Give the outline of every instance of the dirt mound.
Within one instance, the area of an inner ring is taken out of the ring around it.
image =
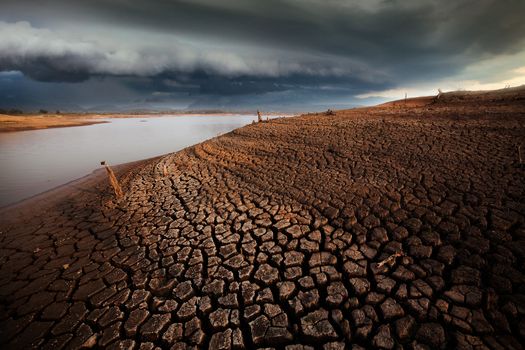
[[[470,105],[473,104],[481,105],[492,104],[505,104],[525,106],[525,85],[497,90],[483,91],[455,91],[438,94],[434,96],[429,96],[404,99],[385,103],[380,105],[380,107],[422,107],[436,104],[444,106]]]

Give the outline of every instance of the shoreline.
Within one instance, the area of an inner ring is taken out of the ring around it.
[[[107,197],[109,193],[109,185],[106,172],[102,166],[81,177],[67,182],[45,191],[20,200],[16,202],[0,207],[0,226],[12,221],[16,221],[15,217],[25,216],[32,212],[36,209],[41,211],[48,207],[52,207],[58,203],[65,201],[76,196],[82,192],[90,191],[96,188],[100,197]],[[154,161],[167,155],[170,153],[158,156],[120,164],[112,165],[111,168],[118,176],[124,177],[123,181],[125,186],[125,178],[131,172],[139,169],[150,162]],[[6,220],[7,216],[11,217]]]
[[[31,115],[0,115],[0,133],[8,133],[21,131],[42,130],[51,128],[74,127],[106,123],[110,123],[110,121],[100,121],[96,119],[142,118],[173,117],[183,117],[187,116],[196,117],[206,117],[213,116],[217,117],[228,116],[245,116],[251,114],[233,113],[187,113],[189,114],[177,113],[171,114],[167,113],[151,114],[153,113],[141,114],[99,114],[98,113],[85,115],[81,114],[43,115],[39,114]],[[295,116],[295,114],[283,113],[268,113],[264,116],[282,116],[286,117]]]
[[[42,130],[54,128],[71,127],[76,127],[107,123],[107,121],[86,120],[77,117],[31,116],[14,116],[0,115],[0,133],[9,133],[21,131]]]

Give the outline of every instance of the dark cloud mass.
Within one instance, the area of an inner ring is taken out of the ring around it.
[[[56,0],[1,0],[0,8],[0,72],[19,71],[25,76],[0,80],[0,104],[30,106],[29,100],[42,104],[43,96],[59,105],[61,84],[76,85],[73,99],[82,105],[106,104],[106,96],[90,89],[95,84],[117,86],[126,93],[115,96],[114,106],[154,108],[204,107],[243,108],[248,105],[279,106],[290,109],[316,105],[362,102],[354,96],[455,76],[482,59],[519,54],[525,50],[525,0],[461,0],[453,1],[431,0],[287,0],[102,0],[80,1]],[[46,90],[57,90],[57,95],[42,92]]]

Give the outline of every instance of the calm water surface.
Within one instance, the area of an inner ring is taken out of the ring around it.
[[[176,151],[250,123],[257,117],[251,116],[165,116],[161,117],[137,118],[115,118],[107,119],[110,123],[85,126],[26,131],[0,134],[0,207],[11,204],[86,175],[100,167],[100,161],[105,160],[114,165],[152,157]]]

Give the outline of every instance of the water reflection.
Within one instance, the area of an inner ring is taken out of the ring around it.
[[[171,117],[131,118],[112,118],[110,123],[78,127],[58,128],[8,133],[0,133],[0,198],[0,206],[4,206],[50,189],[88,174],[98,167],[101,160],[105,160],[112,164],[118,164],[156,156],[176,151],[250,123],[254,120],[254,116],[177,116]]]

